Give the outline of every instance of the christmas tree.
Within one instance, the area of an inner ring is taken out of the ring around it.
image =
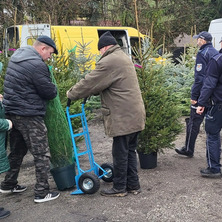
[[[48,132],[48,138],[51,156],[51,162],[54,168],[55,167],[62,167],[73,163],[73,149],[71,137],[67,120],[66,116],[61,104],[59,97],[59,92],[56,97],[52,100],[48,101],[47,106],[47,108],[45,118],[45,122]],[[51,76],[52,82],[56,85],[56,81],[53,75],[52,70],[51,72]]]

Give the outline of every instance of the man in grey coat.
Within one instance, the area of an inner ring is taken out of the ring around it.
[[[72,100],[88,97],[92,95],[100,94],[102,108],[101,108],[104,119],[105,132],[108,136],[113,137],[113,143],[112,150],[114,170],[113,188],[102,190],[100,195],[109,196],[125,196],[129,193],[138,194],[141,190],[137,170],[137,159],[136,154],[137,140],[139,132],[143,130],[145,126],[145,109],[141,94],[135,69],[133,64],[129,57],[123,52],[110,32],[108,31],[101,36],[98,43],[98,49],[102,55],[100,59],[96,64],[96,68],[83,79],[67,91],[67,97]]]

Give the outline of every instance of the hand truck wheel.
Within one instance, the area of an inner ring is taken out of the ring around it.
[[[79,179],[78,184],[80,189],[86,194],[92,194],[96,193],[99,189],[100,187],[100,183],[99,179],[95,174],[88,172],[84,173],[79,177]]]
[[[101,168],[105,170],[107,172],[109,172],[101,178],[103,181],[108,182],[112,182],[113,180],[114,175],[113,164],[109,163],[105,163],[101,165]],[[99,176],[100,176],[105,173],[100,169],[99,170]]]

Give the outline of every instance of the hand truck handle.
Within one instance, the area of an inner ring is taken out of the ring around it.
[[[67,107],[70,107],[71,103],[71,99],[68,99],[67,102]],[[82,104],[86,104],[86,102],[88,98],[87,97],[85,98],[84,99],[83,101]]]
[[[88,98],[87,97],[85,98],[84,99],[83,101],[82,104],[86,104],[86,102]]]
[[[68,99],[67,102],[67,107],[70,107],[71,103],[71,99]]]

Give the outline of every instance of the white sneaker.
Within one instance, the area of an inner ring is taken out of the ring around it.
[[[0,192],[3,193],[19,193],[23,192],[28,188],[25,186],[17,185],[12,189],[2,189],[1,187]]]
[[[34,202],[39,203],[45,202],[48,201],[53,200],[59,197],[60,193],[56,192],[50,192],[44,197],[35,196]]]

